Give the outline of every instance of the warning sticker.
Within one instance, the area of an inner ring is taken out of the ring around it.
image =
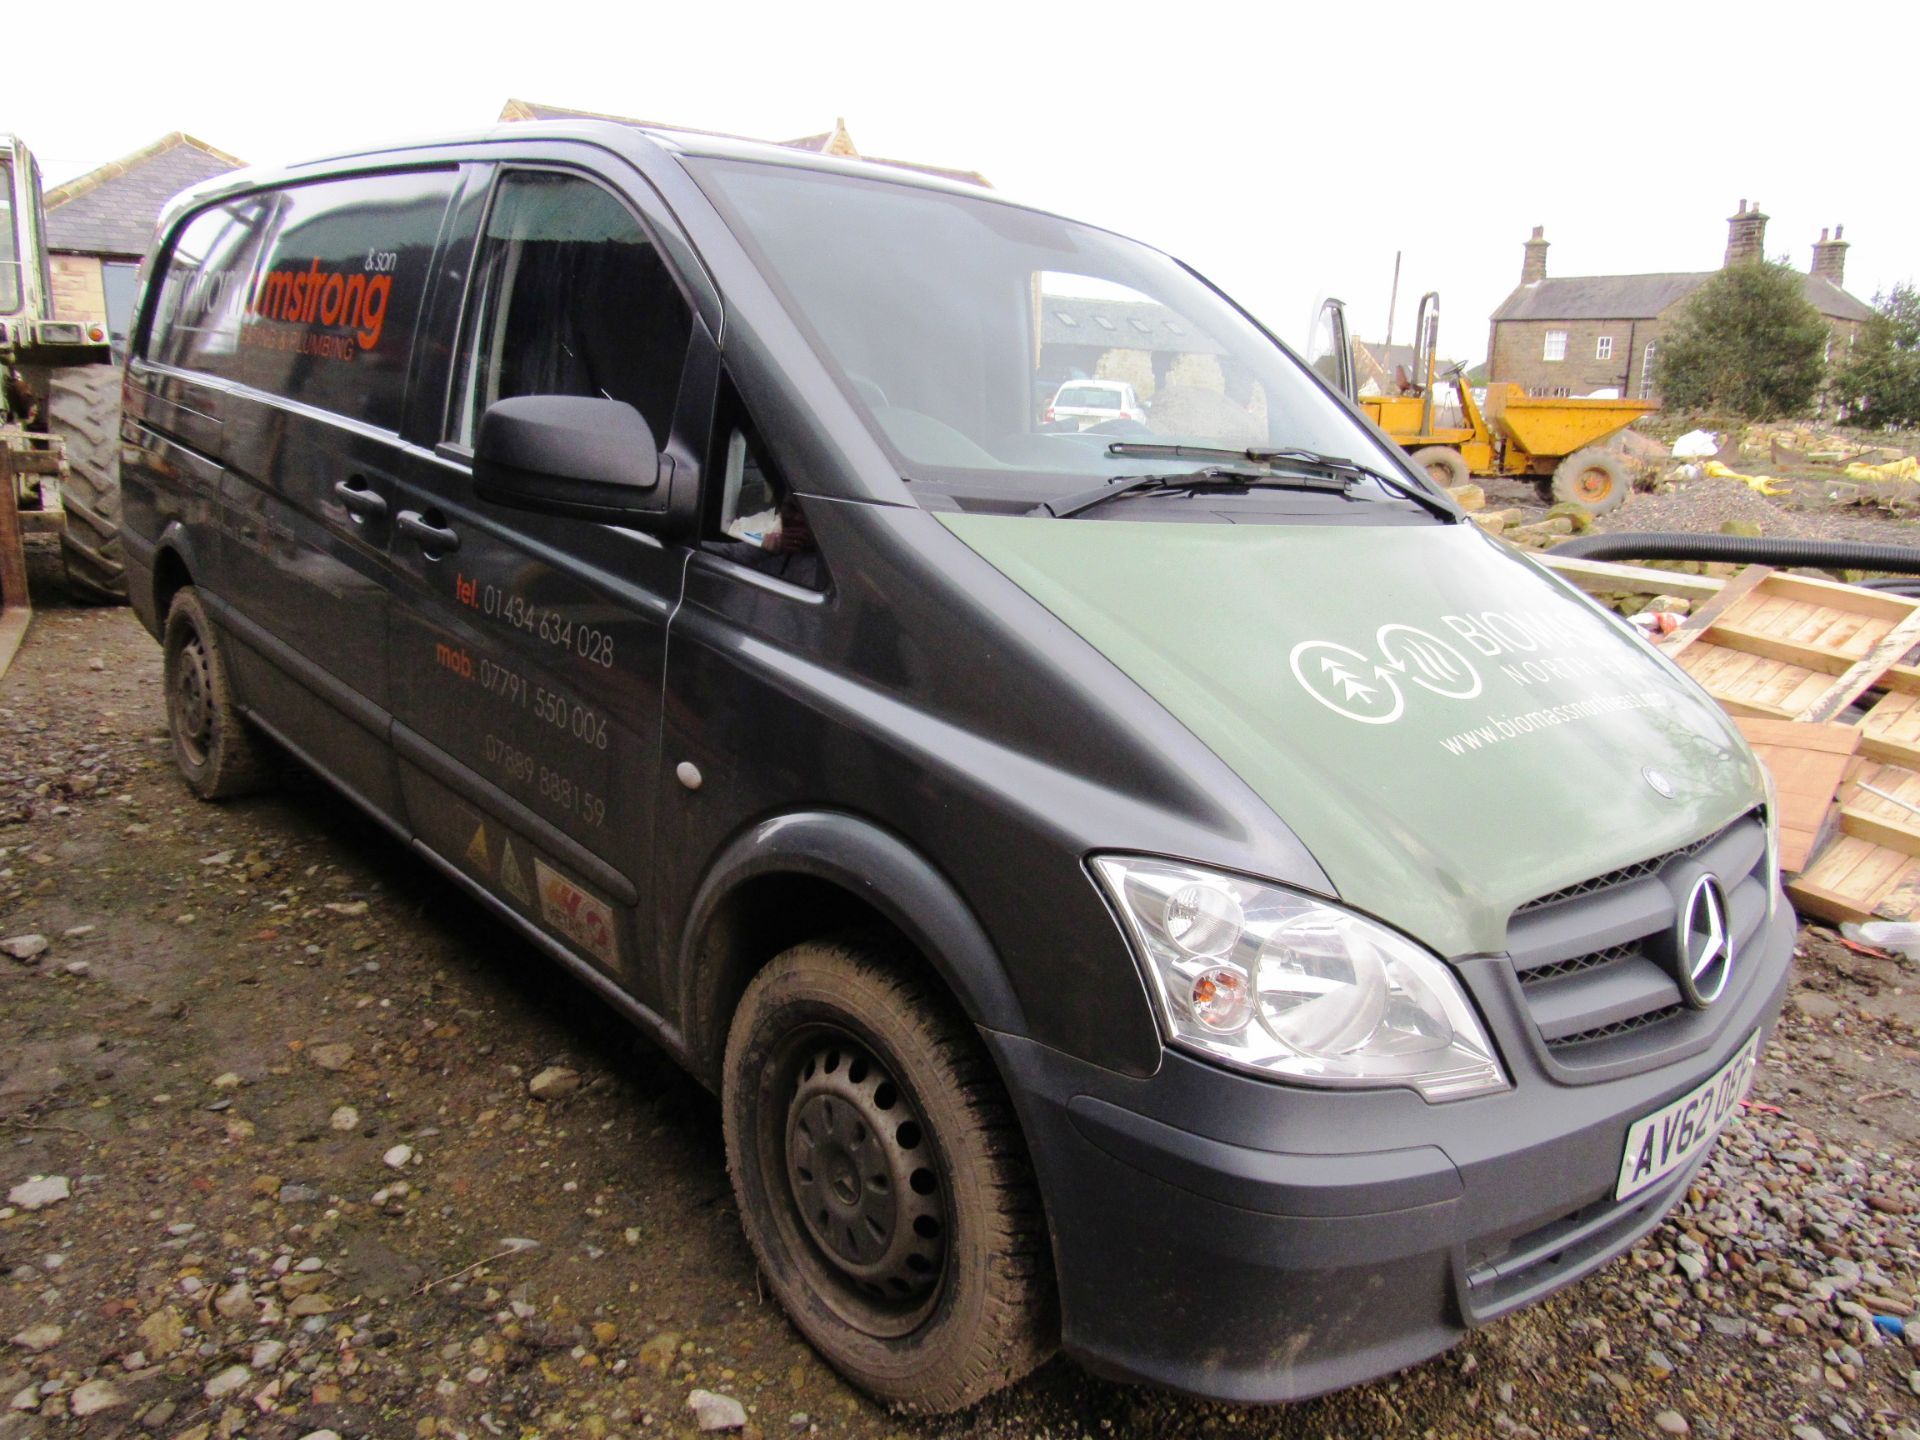
[[[533,898],[510,838],[503,842],[499,874],[499,881],[502,888],[523,906],[532,909]]]
[[[476,827],[465,852],[466,860],[483,874],[491,877],[492,869],[485,824],[481,821]]]
[[[552,869],[536,855],[534,864],[541,914],[546,923],[580,948],[612,968],[618,966],[618,938],[611,907]]]

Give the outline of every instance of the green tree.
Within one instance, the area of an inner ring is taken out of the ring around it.
[[[1853,422],[1867,426],[1905,427],[1920,424],[1920,291],[1910,282],[1896,284],[1889,293],[1875,296],[1876,313],[1865,325],[1849,361],[1836,378],[1836,391]]]
[[[1671,409],[1730,413],[1752,419],[1769,419],[1809,410],[1825,379],[1826,322],[1804,296],[1801,275],[1782,262],[1733,265],[1716,273],[1691,296],[1658,346],[1656,366],[1657,381],[1664,405]]]

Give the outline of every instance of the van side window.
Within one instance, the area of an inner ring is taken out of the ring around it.
[[[157,290],[145,353],[153,362],[236,381],[240,380],[242,329],[255,264],[273,207],[272,197],[254,194],[205,210],[192,218],[175,234]]]
[[[241,339],[247,355],[243,378],[257,388],[387,430],[399,429],[409,360],[440,225],[454,188],[454,171],[437,170],[355,176],[292,187],[278,193],[280,211],[267,259],[249,297]]]
[[[702,550],[805,588],[825,589],[828,576],[803,503],[769,459],[764,445],[755,433],[730,378],[722,379],[708,474],[719,477],[718,493],[708,492]]]
[[[498,187],[477,259],[455,372],[449,438],[469,448],[485,410],[500,399],[536,394],[605,397],[629,403],[646,419],[659,444],[667,438],[691,331],[691,312],[650,239],[630,212],[608,192],[584,178],[551,172],[506,173]]]

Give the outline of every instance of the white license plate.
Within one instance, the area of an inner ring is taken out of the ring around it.
[[[1756,1033],[1727,1064],[1686,1095],[1633,1123],[1627,1133],[1615,1196],[1625,1200],[1682,1167],[1709,1146],[1732,1114],[1748,1088],[1756,1058],[1758,1037]]]

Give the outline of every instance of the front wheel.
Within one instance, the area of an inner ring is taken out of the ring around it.
[[[904,1408],[944,1413],[961,1408],[1026,1374],[1051,1352],[1057,1327],[1048,1243],[1040,1200],[1010,1103],[975,1033],[931,987],[894,966],[885,947],[865,942],[809,942],[783,953],[752,981],[731,1024],[724,1064],[722,1101],[728,1162],[744,1229],[773,1292],[798,1328],[836,1369],[878,1398]]]
[[[1449,490],[1467,484],[1471,479],[1471,472],[1461,452],[1449,446],[1429,446],[1413,453],[1409,459],[1415,467],[1424,471],[1437,486]]]
[[[1631,491],[1631,481],[1625,466],[1615,454],[1599,448],[1589,448],[1574,453],[1563,460],[1554,472],[1551,483],[1552,498],[1557,502],[1579,504],[1595,515],[1611,511],[1624,503]]]

